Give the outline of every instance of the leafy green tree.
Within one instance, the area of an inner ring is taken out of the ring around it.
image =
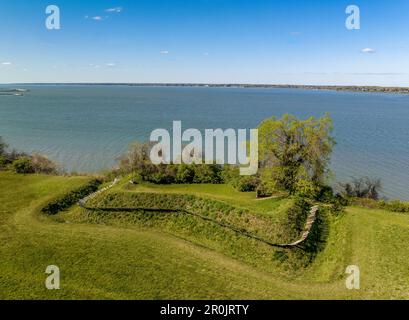
[[[312,117],[306,120],[301,120],[291,115],[286,114],[280,119],[273,117],[266,120],[259,125],[259,151],[260,167],[263,172],[263,179],[274,182],[277,188],[286,190],[294,194],[300,188],[304,194],[307,188],[313,190],[311,183],[318,186],[324,183],[328,175],[329,171],[328,166],[335,141],[331,135],[333,128],[332,120],[328,114],[319,119]]]

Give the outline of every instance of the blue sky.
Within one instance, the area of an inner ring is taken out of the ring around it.
[[[310,84],[339,84],[409,86],[409,0],[326,1],[316,0],[307,1],[289,0],[283,1],[261,0],[131,0],[123,1],[99,0],[89,1],[67,0],[2,0],[0,15],[0,83],[33,82],[172,82]],[[345,26],[345,9],[350,4],[359,5],[361,12],[361,30],[347,30]],[[45,8],[53,3],[61,9],[61,30],[48,30],[45,26]]]

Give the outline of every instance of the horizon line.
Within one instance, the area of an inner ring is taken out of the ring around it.
[[[10,83],[0,83],[0,85],[116,85],[139,86],[229,86],[234,87],[232,86],[270,87],[293,88],[301,87],[312,88],[381,88],[404,89],[409,89],[409,86],[392,86],[370,85],[352,85],[344,84],[340,85],[334,84],[285,84],[263,83],[236,83],[232,82],[220,83],[194,82],[14,82]]]

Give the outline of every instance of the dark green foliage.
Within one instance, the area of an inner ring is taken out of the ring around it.
[[[222,167],[217,165],[198,165],[194,164],[188,165],[184,164],[178,165],[156,165],[145,163],[144,165],[139,167],[134,173],[134,180],[149,182],[156,184],[218,184],[223,183],[222,171]]]
[[[5,169],[7,167],[8,163],[8,161],[6,157],[2,155],[0,155],[0,170]]]
[[[12,166],[14,171],[19,174],[30,174],[35,173],[35,170],[29,157],[23,157],[13,161]]]
[[[86,185],[67,194],[62,197],[55,200],[42,209],[42,212],[49,215],[55,215],[61,211],[65,210],[69,208],[80,200],[86,197],[92,193],[98,190],[99,185],[102,184],[100,180],[95,179],[90,182]]]
[[[223,167],[219,165],[193,165],[194,169],[194,176],[193,183],[198,184],[219,184],[224,183],[224,180],[222,175],[223,173],[224,167]]]
[[[152,164],[149,156],[152,145],[151,143],[144,143],[136,142],[131,145],[129,149],[119,160],[119,169],[115,171],[118,174],[134,174],[134,181],[141,181],[150,182],[156,184],[218,184],[223,182],[222,172],[223,168],[219,165],[195,164],[164,164],[158,165]]]
[[[333,213],[334,212],[330,209],[323,208],[321,207],[317,214],[316,220],[305,243],[303,244],[303,248],[306,252],[311,253],[310,258],[312,260],[318,252],[322,251],[325,247],[329,233],[329,225],[330,223],[328,218],[329,212]]]
[[[252,192],[256,191],[257,188],[260,183],[260,181],[258,177],[252,176],[241,176],[232,182],[233,187],[238,191],[243,192]]]
[[[302,198],[296,198],[294,204],[288,212],[288,218],[284,229],[287,234],[291,234],[293,239],[300,235],[304,229],[310,209],[311,209],[311,204]]]
[[[235,166],[227,166],[227,165],[223,167],[223,171],[222,175],[224,182],[229,184],[233,186],[237,191],[242,192],[252,192],[256,191],[259,186],[261,181],[258,175],[252,176],[241,176],[240,173],[239,168]]]
[[[177,183],[184,184],[189,184],[193,183],[195,175],[195,171],[193,166],[191,166],[184,164],[182,164],[177,167],[175,180]]]
[[[267,183],[262,183],[257,187],[256,192],[257,199],[258,198],[267,198],[272,196],[273,194],[273,189],[270,188]]]
[[[334,194],[334,193],[333,189],[329,186],[321,186],[317,195],[316,200],[326,203],[333,203],[337,198]]]

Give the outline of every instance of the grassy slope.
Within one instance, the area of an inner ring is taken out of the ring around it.
[[[249,193],[239,193],[230,186],[228,185],[159,185],[148,184],[150,185],[137,185],[127,188],[128,191],[135,192],[149,192],[172,193],[176,193],[191,194],[219,200],[235,206],[244,208],[252,211],[256,211],[264,213],[276,213],[278,207],[287,205],[289,201],[285,199],[284,200],[276,198],[260,200],[256,199],[256,194],[251,192]],[[124,182],[115,189],[124,190]]]
[[[289,281],[274,272],[267,272],[237,259],[230,258],[206,247],[180,238],[170,233],[136,226],[123,227],[106,225],[61,223],[56,219],[40,216],[37,210],[51,198],[85,182],[86,178],[67,178],[32,176],[17,176],[0,172],[0,298],[39,298],[43,299],[76,298],[152,299],[163,298],[202,298],[207,299],[226,298],[247,299],[300,298],[409,298],[409,275],[406,258],[409,250],[405,245],[405,240],[409,238],[409,216],[349,207],[347,213],[332,222],[327,246],[308,269],[296,279]],[[359,264],[362,273],[361,290],[357,292],[345,290],[343,272],[348,264]],[[62,273],[62,291],[48,291],[44,289],[45,269],[50,264],[59,265]],[[241,202],[243,206],[264,206],[264,204]],[[231,193],[231,201],[236,201]]]

